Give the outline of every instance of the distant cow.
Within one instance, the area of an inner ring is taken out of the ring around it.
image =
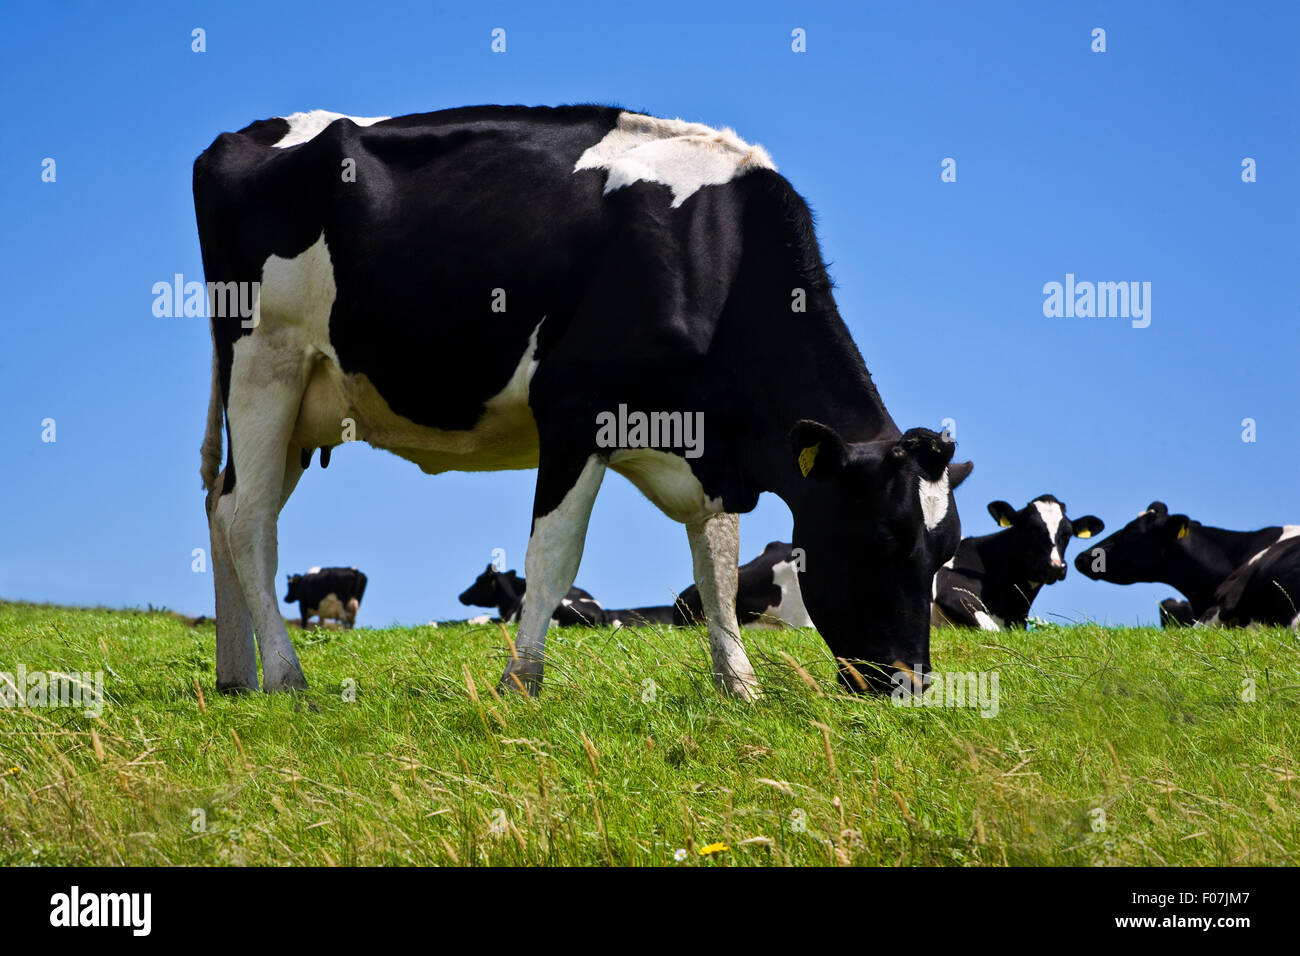
[[[518,576],[515,570],[500,572],[490,563],[469,588],[460,594],[459,599],[462,604],[469,606],[496,607],[502,621],[509,623],[518,621],[522,613],[526,595],[526,580]],[[605,611],[591,594],[580,588],[571,587],[552,614],[551,623],[561,626],[602,626],[606,620]]]
[[[595,105],[552,108],[482,106],[397,117],[348,117],[322,111],[266,119],[218,136],[194,163],[193,193],[211,316],[213,359],[202,461],[217,607],[216,683],[224,692],[258,688],[258,653],[266,691],[302,689],[307,683],[273,596],[278,515],[303,474],[304,451],[338,445],[344,433],[413,462],[426,473],[537,468],[525,572],[530,593],[500,686],[536,693],[542,688],[546,627],[579,570],[592,505],[607,470],[621,474],[686,530],[718,688],[748,700],[758,695],[758,680],[743,645],[735,613],[739,514],[754,510],[765,491],[779,495],[793,514],[792,542],[808,555],[799,579],[802,599],[851,690],[892,691],[894,673],[922,677],[930,668],[930,580],[961,538],[953,490],[970,468],[952,463],[954,444],[928,428],[900,429],[887,409],[837,307],[809,208],[762,148],[728,130]],[[939,380],[927,355],[915,354],[903,374]],[[829,126],[816,134],[825,148],[838,133]]]
[[[1215,592],[1215,605],[1201,619],[1203,623],[1231,626],[1246,626],[1250,624],[1300,626],[1300,526],[1286,526],[1279,541],[1254,556],[1231,574]]]
[[[963,538],[953,558],[936,573],[933,583],[932,623],[938,626],[953,625],[995,631],[1005,628],[1024,629],[1030,607],[1041,587],[1064,579],[1067,569],[1063,557],[1071,537],[1088,538],[1104,529],[1103,521],[1091,515],[1069,520],[1065,505],[1049,493],[1034,499],[1018,512],[1006,501],[994,501],[988,504],[988,512],[1003,530],[983,536]]]
[[[1234,531],[1204,525],[1183,514],[1170,514],[1165,503],[1155,501],[1123,528],[1081,552],[1075,559],[1076,570],[1090,578],[1117,584],[1156,582],[1172,585],[1186,597],[1194,620],[1199,619],[1216,603],[1215,592],[1236,569],[1281,539],[1290,527],[1272,526],[1255,531]]]
[[[355,568],[322,568],[316,567],[305,574],[288,576],[288,590],[284,599],[285,603],[298,603],[300,610],[302,628],[306,629],[310,618],[316,615],[323,626],[326,619],[340,620],[348,630],[354,626],[367,581],[366,576]]]

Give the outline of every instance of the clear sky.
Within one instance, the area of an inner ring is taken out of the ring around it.
[[[0,375],[0,598],[212,612],[212,576],[191,571],[191,549],[209,547],[198,468],[209,382],[210,342],[206,321],[152,315],[154,282],[202,278],[190,187],[192,160],[219,134],[259,119],[317,107],[358,115],[394,115],[469,104],[599,102],[731,128],[763,147],[816,211],[841,310],[899,426],[954,424],[960,452],[977,466],[956,497],[967,535],[994,530],[985,504],[1003,498],[1018,506],[1046,491],[1117,529],[1156,497],[1204,522],[1237,529],[1300,521],[1297,413],[1300,148],[1295,44],[1300,18],[1296,4],[703,3],[595,4],[376,2],[13,3],[0,16],[0,88],[5,112],[0,153],[0,268],[6,304]],[[329,471],[310,470],[280,520],[280,575],[318,565],[358,565],[371,579],[360,622],[374,625],[464,616],[456,597],[500,547],[522,574],[532,497],[532,472],[425,477],[415,466],[360,444],[337,448]],[[611,607],[665,602],[691,579],[686,535],[612,471],[597,502],[578,583]],[[1129,623],[1153,620],[1164,585],[1114,587],[1071,573],[1034,603],[1037,616]],[[1045,318],[1043,285],[1076,280],[1151,283],[1149,327],[1121,318]],[[742,523],[742,560],[791,532],[789,510],[770,494]],[[491,52],[491,31],[506,29],[506,53]],[[206,52],[191,51],[193,28],[206,30]],[[956,183],[940,180],[945,158],[956,160]],[[1255,159],[1257,182],[1242,182],[1244,158]],[[792,51],[794,29],[806,30],[806,53]],[[45,158],[55,159],[55,182],[41,181]],[[1106,52],[1092,52],[1096,27],[1105,29]],[[1255,419],[1255,442],[1242,441],[1244,418]],[[55,420],[55,442],[42,442],[43,420]]]

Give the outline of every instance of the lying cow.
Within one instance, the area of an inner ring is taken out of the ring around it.
[[[1075,560],[1076,569],[1089,578],[1117,584],[1155,582],[1168,584],[1180,591],[1187,600],[1192,620],[1198,620],[1216,603],[1215,592],[1236,569],[1282,538],[1288,528],[1273,526],[1254,531],[1235,531],[1203,525],[1184,514],[1170,514],[1165,503],[1154,500],[1143,512],[1118,531],[1080,553]],[[1188,614],[1175,604],[1176,613]]]
[[[351,629],[354,625],[367,582],[366,576],[355,568],[323,568],[315,567],[305,574],[288,576],[288,589],[284,599],[285,603],[297,603],[300,609],[301,627],[305,630],[311,617],[318,617],[322,626],[327,619],[342,621],[345,628]]]
[[[798,579],[798,572],[801,559],[796,557],[791,543],[770,542],[756,558],[738,568],[737,581],[736,610],[738,622],[748,624],[783,624],[795,627],[812,627],[812,621],[803,602]],[[682,590],[673,605],[630,609],[606,612],[610,623],[618,622],[627,625],[662,623],[681,626],[703,622],[705,618],[700,591],[693,585]]]
[[[1071,537],[1088,538],[1104,529],[1103,521],[1092,515],[1071,519],[1066,516],[1066,506],[1052,495],[1041,495],[1018,511],[1001,499],[988,504],[988,512],[1003,530],[983,536],[963,538],[954,556],[936,574],[933,581],[932,625],[974,627],[990,631],[1025,628],[1031,604],[1042,587],[1065,578],[1067,569],[1063,557]]]
[[[507,623],[518,622],[525,603],[526,580],[518,576],[515,570],[500,572],[490,563],[469,588],[460,594],[459,600],[465,606],[497,607],[500,620]],[[571,587],[554,611],[550,623],[560,626],[603,626],[606,622],[606,612],[591,594],[580,588]]]
[[[427,473],[537,468],[526,570],[529,592],[502,687],[540,691],[547,626],[578,571],[592,505],[607,469],[624,475],[669,517],[686,525],[717,686],[749,700],[759,689],[736,622],[738,514],[753,510],[765,490],[781,497],[793,512],[793,542],[807,557],[799,578],[803,600],[850,689],[892,690],[894,674],[921,676],[930,669],[929,580],[957,546],[961,531],[952,492],[965,473],[951,462],[955,445],[930,429],[898,429],[837,309],[809,209],[763,149],[727,130],[596,106],[545,108],[483,106],[392,118],[351,118],[321,111],[265,120],[217,137],[193,165],[195,211],[210,300],[213,364],[202,461],[217,604],[216,684],[229,692],[258,688],[258,655],[266,691],[307,686],[274,596],[278,514],[303,473],[304,452],[360,439],[412,461]]]
[[[1216,591],[1214,605],[1201,619],[1204,624],[1229,626],[1272,625],[1300,626],[1300,526],[1286,525],[1279,540],[1250,559],[1231,574]]]

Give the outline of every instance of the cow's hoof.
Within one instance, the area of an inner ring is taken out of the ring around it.
[[[219,694],[235,696],[255,693],[259,689],[255,683],[251,686],[241,683],[226,683],[218,681],[216,685],[216,689]]]
[[[512,670],[509,666],[503,674],[498,686],[499,691],[508,691],[521,692],[533,697],[538,696],[541,690],[542,682],[542,677],[540,673],[532,673],[520,670]]]
[[[304,676],[300,672],[295,674],[288,674],[277,677],[265,679],[263,688],[266,693],[303,691],[308,689],[308,684]]]
[[[761,696],[761,690],[755,677],[743,678],[732,675],[719,675],[716,681],[718,687],[725,695],[747,702],[756,702]]]

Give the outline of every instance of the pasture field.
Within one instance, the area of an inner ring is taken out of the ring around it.
[[[311,691],[296,695],[225,697],[213,691],[214,630],[168,614],[0,603],[0,671],[103,672],[106,699],[100,718],[65,708],[0,707],[0,864],[393,865],[1213,865],[1295,863],[1300,847],[1297,762],[1300,703],[1300,646],[1291,630],[1182,630],[1043,625],[1027,633],[934,632],[936,670],[998,673],[998,713],[985,718],[976,707],[900,707],[888,698],[858,698],[838,691],[828,650],[813,631],[746,630],[747,644],[766,693],[755,706],[725,700],[712,689],[703,630],[551,631],[545,692],[539,699],[494,695],[507,644],[497,625],[295,632]]]

